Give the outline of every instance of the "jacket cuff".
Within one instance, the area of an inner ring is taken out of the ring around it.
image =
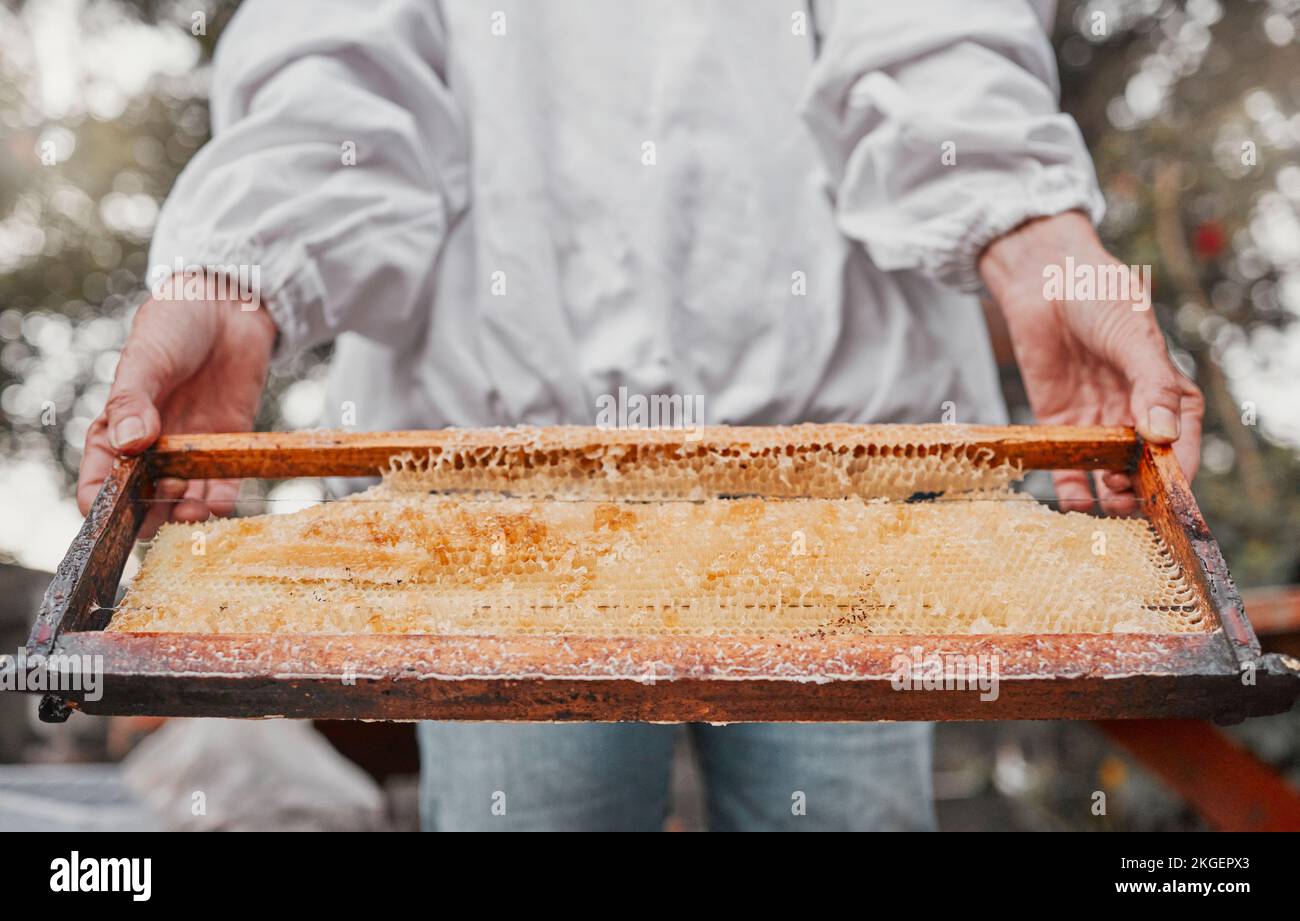
[[[984,286],[978,271],[978,260],[989,244],[1029,220],[1079,210],[1089,214],[1094,224],[1100,223],[1105,211],[1104,199],[1093,179],[1068,166],[1060,165],[1044,169],[1025,186],[1009,185],[990,194],[980,196],[981,206],[927,221],[915,239],[899,241],[897,248],[877,241],[871,247],[873,257],[880,266],[918,264],[922,270],[941,283],[965,292],[981,292]]]

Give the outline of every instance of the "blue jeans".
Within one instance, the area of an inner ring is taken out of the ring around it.
[[[483,723],[425,722],[418,729],[422,761],[421,814],[425,830],[662,830],[667,813],[676,726],[638,723]],[[935,826],[931,789],[932,725],[919,723],[689,725],[703,776],[710,830],[932,830]]]

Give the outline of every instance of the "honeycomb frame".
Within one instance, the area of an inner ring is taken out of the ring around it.
[[[1140,442],[1130,428],[913,426],[849,426],[705,431],[704,441],[750,444],[769,435],[848,446],[918,441],[930,449],[972,448],[1025,469],[1123,469],[1131,474],[1146,517],[1216,624],[1209,632],[889,635],[853,631],[772,635],[387,634],[130,632],[107,630],[121,575],[148,510],[151,484],[159,478],[361,476],[381,468],[395,455],[455,446],[543,444],[573,453],[593,444],[624,445],[674,436],[572,429],[547,429],[364,433],[320,432],[166,436],[148,453],[115,463],[49,587],[27,643],[28,655],[102,663],[101,695],[64,687],[44,693],[39,712],[43,721],[62,722],[73,709],[104,715],[403,720],[788,721],[1189,718],[1229,721],[1284,711],[1300,697],[1300,668],[1284,657],[1262,654],[1230,575],[1170,449]],[[997,664],[1000,694],[954,690],[901,694],[896,669],[919,652]],[[937,509],[943,499],[918,497]],[[491,498],[473,491],[460,498]]]

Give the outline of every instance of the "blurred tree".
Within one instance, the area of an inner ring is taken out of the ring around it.
[[[75,97],[67,112],[46,112],[41,97],[41,78],[66,77],[72,61],[37,60],[28,10],[37,4],[17,3],[0,9],[0,315],[0,444],[6,457],[54,458],[66,489],[74,482],[86,428],[102,408],[131,313],[146,297],[148,245],[158,211],[179,172],[210,135],[206,87],[214,43],[238,4],[221,0],[205,2],[88,0],[63,4],[82,46],[114,41],[126,24],[156,30],[192,47],[193,65],[183,74],[155,74],[142,93],[120,101],[109,77],[88,68],[73,73]],[[287,423],[279,412],[281,394],[296,378],[319,376],[324,349],[272,378],[260,425],[280,428]]]
[[[1229,380],[1224,365],[1250,372],[1286,359],[1279,346],[1300,332],[1291,325],[1300,313],[1300,172],[1295,163],[1300,141],[1300,83],[1294,61],[1298,5],[1288,2],[1074,0],[1060,5],[1054,38],[1062,73],[1062,106],[1076,117],[1092,151],[1110,210],[1101,230],[1111,248],[1129,263],[1153,265],[1156,308],[1179,361],[1207,394],[1205,465],[1196,487],[1204,513],[1225,549],[1237,579],[1246,584],[1289,581],[1300,575],[1300,413],[1292,403],[1271,399],[1265,412],[1251,372]],[[1293,346],[1289,368],[1272,369],[1275,376],[1298,374]]]

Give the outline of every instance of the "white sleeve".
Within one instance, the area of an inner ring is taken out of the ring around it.
[[[224,32],[215,55],[212,98],[213,137],[183,170],[161,213],[149,256],[152,271],[175,265],[257,266],[262,297],[281,332],[276,356],[283,359],[348,330],[384,342],[399,341],[416,307],[426,299],[439,249],[449,225],[468,200],[464,121],[445,83],[446,37],[437,4],[415,0],[246,0]]]
[[[1024,0],[909,0],[876,3],[839,0],[824,28],[824,43],[803,98],[803,117],[815,136],[835,184],[837,219],[842,233],[863,243],[874,263],[883,270],[915,269],[963,290],[979,289],[976,261],[986,245],[1028,219],[1080,208],[1099,221],[1105,206],[1089,155],[1074,119],[1058,111],[1059,86],[1052,50],[1044,31],[1055,3]]]

